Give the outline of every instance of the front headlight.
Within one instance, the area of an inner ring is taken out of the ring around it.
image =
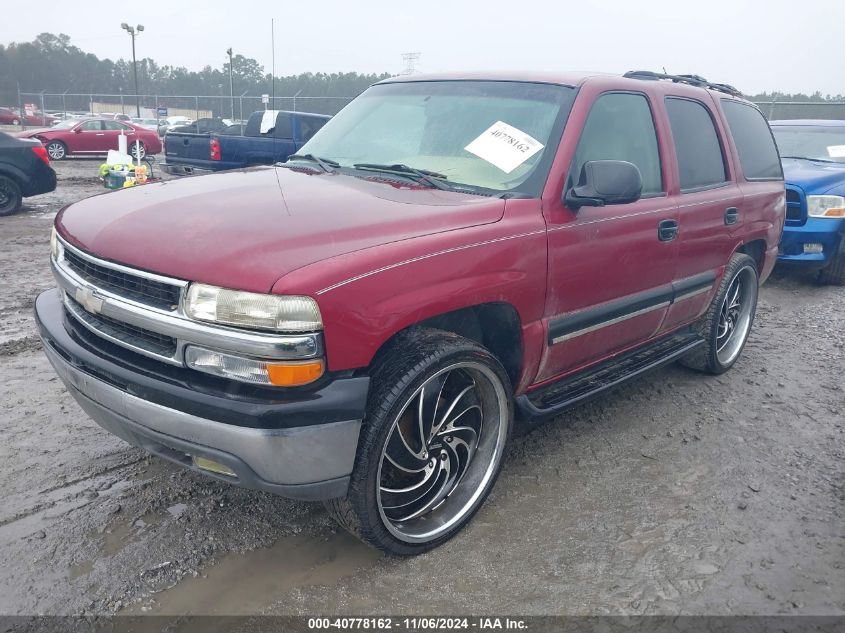
[[[51,230],[50,241],[50,252],[53,260],[58,261],[60,253],[60,247],[56,231],[54,226]]]
[[[813,217],[840,218],[845,218],[845,197],[834,195],[811,195],[807,196],[808,216]]]
[[[322,329],[322,321],[317,302],[306,296],[282,296],[244,292],[195,283],[190,285],[185,300],[185,313],[192,319],[239,327],[286,332],[308,332]]]

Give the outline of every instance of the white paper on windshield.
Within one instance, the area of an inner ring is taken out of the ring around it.
[[[836,145],[832,146],[828,146],[827,149],[829,157],[834,158],[841,158],[845,157],[845,145]]]
[[[542,149],[544,145],[526,133],[502,121],[497,121],[463,149],[492,164],[504,172],[509,173]]]

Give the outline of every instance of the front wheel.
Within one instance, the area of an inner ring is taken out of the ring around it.
[[[16,181],[7,176],[0,175],[0,216],[10,215],[17,212],[22,207],[22,193],[20,188]]]
[[[828,284],[841,286],[845,286],[845,241],[843,241],[839,247],[839,251],[834,257],[827,267],[826,267],[819,272],[819,282],[823,284]]]
[[[60,141],[49,141],[45,147],[49,157],[52,160],[57,161],[65,159],[67,155],[67,147]]]
[[[367,543],[390,554],[404,556],[419,554],[444,543],[466,525],[485,499],[499,474],[513,419],[509,378],[499,362],[485,348],[466,338],[438,330],[416,329],[400,334],[374,368],[367,412],[362,426],[355,463],[347,496],[326,502],[327,509],[340,524]]]
[[[681,360],[682,364],[707,373],[720,374],[730,369],[739,357],[749,335],[756,311],[759,286],[759,278],[754,260],[746,254],[735,253],[727,266],[718,290],[705,316],[698,324],[698,330],[705,342]]]

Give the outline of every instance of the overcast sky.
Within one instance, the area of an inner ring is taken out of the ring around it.
[[[258,1],[182,0],[162,3],[136,2],[83,3],[78,9],[75,2],[42,0],[0,20],[0,42],[31,41],[39,32],[67,33],[76,45],[103,58],[131,58],[129,37],[119,26],[123,21],[146,26],[137,41],[138,57],[151,57],[160,63],[198,69],[208,64],[221,67],[228,47],[271,68],[270,19],[275,18],[277,75],[345,71],[400,73],[403,67],[402,52],[421,52],[417,67],[421,72],[495,69],[623,71],[632,69],[665,70],[671,73],[696,73],[714,81],[730,83],[749,94],[766,91],[845,94],[845,0],[440,0],[410,1],[360,0]]]

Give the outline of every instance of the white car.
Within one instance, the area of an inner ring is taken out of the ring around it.
[[[152,118],[134,118],[134,116],[131,120],[132,123],[141,127],[151,130],[158,131],[160,123],[158,119]]]

